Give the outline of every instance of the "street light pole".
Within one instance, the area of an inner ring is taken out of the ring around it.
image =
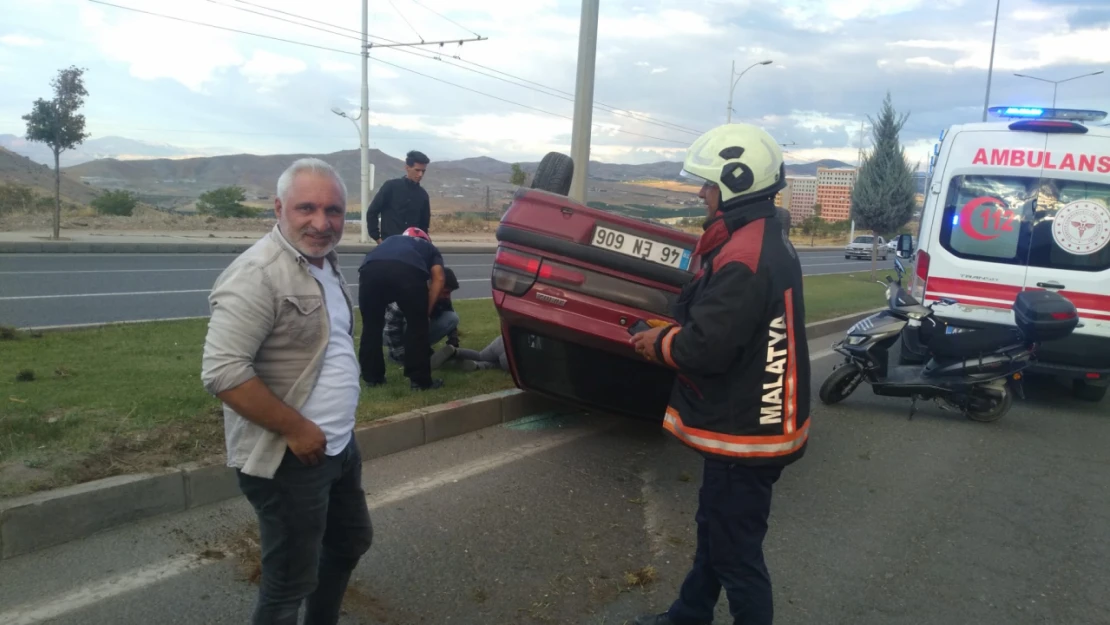
[[[1018,77],[1027,78],[1052,84],[1054,87],[1052,109],[1056,107],[1058,85],[1062,83],[1068,82],[1082,78],[1099,75],[1104,73],[1103,69],[1095,72],[1085,74],[1061,80],[1055,81],[1028,75],[1017,73],[1013,74]]]
[[[574,165],[569,197],[581,204],[586,204],[586,188],[590,153],[596,50],[599,13],[599,0],[582,0],[576,87],[572,133],[571,155]]]
[[[331,112],[352,122],[359,135],[360,141],[361,164],[360,189],[361,212],[360,223],[360,242],[364,243],[368,241],[366,210],[369,200],[368,167],[368,154],[364,131],[365,125],[360,125],[359,121],[364,120],[365,116],[361,115],[353,118],[336,106]]]
[[[997,0],[996,5],[996,11],[994,23],[994,31],[992,37],[992,41],[985,99],[982,115],[982,121],[986,123],[987,119],[990,97],[992,76],[996,42],[1000,11],[1001,0]]]
[[[772,60],[765,60],[753,64],[744,70],[737,76],[735,72],[735,61],[732,61],[730,76],[730,89],[727,110],[727,123],[731,123],[731,119],[733,107],[733,99],[734,91],[740,79],[746,72],[755,67],[761,65],[768,65],[772,63]]]

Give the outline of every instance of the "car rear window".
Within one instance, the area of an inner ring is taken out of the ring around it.
[[[1068,270],[1101,271],[1110,267],[1110,203],[1110,185],[1046,178],[1009,176],[956,176],[950,182],[941,231],[941,244],[957,257],[974,260]],[[1057,215],[1062,213],[1068,222],[1058,222]]]

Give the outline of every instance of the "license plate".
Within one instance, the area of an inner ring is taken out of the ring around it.
[[[952,326],[946,326],[946,334],[954,334],[967,332],[965,328],[956,327]]]
[[[692,255],[690,250],[600,226],[597,226],[591,243],[594,246],[668,266],[688,271]]]

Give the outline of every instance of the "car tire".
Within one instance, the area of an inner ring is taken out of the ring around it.
[[[846,254],[845,257],[845,259],[851,260],[852,258],[851,256]]]
[[[543,157],[533,177],[531,188],[565,196],[569,194],[574,170],[574,162],[569,156],[556,152],[550,152]]]
[[[1082,380],[1076,380],[1073,384],[1073,395],[1080,400],[1092,402],[1099,402],[1104,399],[1107,392],[1107,386],[1101,386],[1088,383]]]

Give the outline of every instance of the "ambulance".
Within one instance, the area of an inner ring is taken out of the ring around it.
[[[997,325],[1014,325],[1012,305],[1022,290],[1052,290],[1071,300],[1081,315],[1080,325],[1069,338],[1040,345],[1034,372],[1066,378],[1078,398],[1100,402],[1110,384],[1110,129],[1097,124],[1106,118],[1106,112],[1032,107],[996,107],[989,110],[999,121],[953,126],[943,133],[931,159],[911,286],[912,295],[928,304],[947,298],[958,304],[936,308],[950,333]],[[914,254],[910,234],[897,239],[898,255],[908,257]]]

